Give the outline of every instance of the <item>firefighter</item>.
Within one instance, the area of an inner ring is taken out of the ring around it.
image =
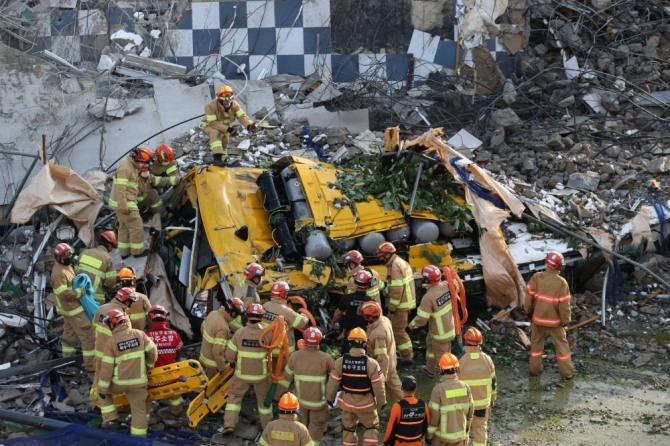
[[[495,368],[494,364],[490,357],[482,351],[481,346],[483,341],[482,334],[477,328],[469,327],[463,335],[465,346],[465,353],[460,359],[459,377],[471,388],[474,407],[474,412],[470,432],[472,439],[472,446],[487,446],[487,430],[490,413],[497,395]]]
[[[571,321],[571,309],[570,305],[571,293],[566,280],[560,276],[560,268],[564,258],[560,252],[552,251],[547,254],[545,261],[547,267],[546,271],[534,273],[527,285],[526,290],[525,309],[531,320],[531,348],[529,369],[530,375],[539,375],[542,371],[542,358],[544,350],[544,343],[547,336],[552,336],[560,375],[567,379],[572,378],[575,372],[571,359],[570,349],[566,336],[566,327]]]
[[[338,331],[340,324],[340,320],[342,320],[343,335],[342,340],[342,352],[347,353],[349,349],[348,335],[349,331],[355,328],[362,328],[366,327],[367,323],[360,311],[360,307],[366,302],[374,300],[365,293],[370,287],[373,276],[369,270],[364,269],[355,274],[354,280],[357,290],[355,293],[342,296],[331,320],[331,326]]]
[[[75,273],[72,263],[74,251],[72,247],[66,243],[60,243],[54,248],[55,262],[51,274],[51,283],[56,299],[56,310],[63,318],[63,332],[61,338],[62,357],[67,357],[75,354],[77,345],[81,344],[85,371],[94,372],[94,357],[95,335],[93,328],[79,300],[86,293],[83,288],[72,289]]]
[[[413,274],[411,266],[397,254],[395,246],[389,242],[382,242],[377,249],[376,256],[384,261],[387,267],[387,287],[388,299],[386,303],[389,318],[392,322],[395,339],[402,358],[401,365],[412,365],[414,356],[411,339],[406,331],[408,324],[409,314],[416,306],[415,298],[416,294]]]
[[[224,435],[232,434],[238,421],[242,401],[249,388],[253,386],[260,418],[261,427],[263,430],[272,419],[272,407],[264,404],[265,397],[269,390],[271,383],[266,364],[267,360],[267,353],[259,342],[263,329],[262,322],[264,311],[263,306],[259,304],[253,304],[246,309],[247,325],[236,331],[228,343],[225,356],[228,361],[235,363],[235,372],[232,378],[228,393],[228,399],[225,407],[224,420],[222,431]],[[268,345],[271,341],[271,335],[269,332],[264,340]]]
[[[244,309],[254,303],[260,303],[260,296],[258,291],[263,285],[262,279],[266,272],[264,267],[257,263],[252,262],[247,264],[243,273],[244,279],[237,284],[233,291],[233,296],[242,300]],[[233,331],[237,330],[243,326],[243,322],[241,317],[236,317],[230,324]]]
[[[430,414],[427,403],[415,397],[417,385],[416,377],[411,376],[407,376],[403,378],[401,385],[403,394],[403,398],[396,403],[392,407],[383,442],[383,446],[423,446],[423,439],[427,432],[428,425],[430,421]]]
[[[291,381],[294,381],[298,399],[300,403],[303,423],[307,426],[311,438],[318,444],[326,431],[329,414],[329,410],[326,399],[325,389],[327,380],[334,366],[334,360],[331,355],[319,350],[322,334],[321,330],[316,327],[308,327],[303,334],[304,348],[291,354],[289,361],[285,369],[285,379],[279,383],[286,388],[289,388]]]
[[[309,324],[309,319],[303,314],[295,311],[287,305],[288,294],[290,290],[288,283],[283,281],[279,281],[274,283],[271,289],[271,299],[262,306],[264,307],[263,324],[264,328],[268,327],[277,316],[283,316],[287,326],[287,333],[289,354],[295,351],[295,342],[294,329],[302,331]],[[279,355],[279,346],[273,354]]]
[[[143,213],[147,211],[153,214],[160,214],[162,218],[168,217],[167,211],[160,195],[156,189],[163,188],[177,185],[180,180],[180,176],[173,149],[168,144],[160,144],[156,150],[149,171],[152,176],[140,182],[140,190],[138,198],[138,204]]]
[[[458,379],[457,370],[459,366],[458,357],[446,351],[440,359],[438,365],[441,372],[440,383],[433,387],[429,404],[430,418],[427,437],[431,442],[431,446],[442,446],[446,445],[459,446],[468,446],[468,433],[474,412],[472,395],[469,386]]]
[[[379,421],[377,406],[382,408],[386,405],[385,378],[377,361],[367,356],[365,350],[367,339],[366,333],[363,329],[356,327],[349,332],[348,336],[351,347],[350,352],[345,354],[336,361],[327,384],[327,400],[331,406],[337,403],[341,410],[343,428],[342,441],[342,446],[356,446],[358,442],[356,428],[359,423],[365,428],[363,439],[364,444],[378,444],[378,433]],[[340,391],[335,402],[336,393]]]
[[[291,392],[286,392],[281,395],[278,403],[279,419],[270,422],[264,429],[259,442],[259,446],[315,446],[305,425],[298,421],[297,414],[300,407],[299,401],[295,394]]]
[[[116,171],[108,203],[111,208],[115,210],[118,226],[118,246],[119,254],[123,260],[131,254],[135,257],[143,257],[149,254],[149,249],[145,249],[143,224],[138,204],[139,188],[141,182],[145,180],[154,181],[149,171],[152,155],[151,150],[144,146],[140,146],[131,150],[128,156],[122,160]]]
[[[378,362],[385,378],[386,388],[388,397],[386,401],[394,402],[403,398],[401,383],[396,369],[397,365],[396,351],[396,347],[390,320],[386,317],[382,315],[382,310],[380,305],[373,301],[367,301],[361,307],[361,312],[367,323],[368,342],[367,345],[367,354]]]
[[[162,305],[155,305],[149,311],[149,318],[151,322],[151,328],[145,331],[157,348],[157,359],[154,367],[159,367],[176,363],[179,355],[184,347],[182,340],[176,331],[168,327],[169,313]],[[178,395],[169,400],[169,409],[171,414],[178,417],[183,411],[183,399]],[[175,381],[168,381],[150,385],[149,389],[173,383]]]
[[[132,305],[127,312],[133,329],[144,330],[147,324],[148,312],[151,309],[152,305],[149,298],[144,294],[137,291],[136,286],[136,275],[134,269],[131,267],[122,267],[117,274],[117,287],[128,287],[135,291],[138,297],[138,298]]]
[[[227,363],[225,356],[227,345],[232,335],[231,324],[243,311],[243,302],[237,298],[226,299],[218,310],[210,312],[205,319],[201,326],[202,340],[201,349],[199,360],[204,367],[208,378],[212,378],[219,372],[224,370]]]
[[[347,289],[347,293],[353,293],[357,291],[354,279],[356,273],[363,269],[362,260],[363,262],[363,255],[357,250],[348,251],[342,258],[342,261],[349,275]],[[380,287],[381,283],[379,275],[376,270],[370,269],[369,270],[372,274],[371,286],[366,290],[366,294],[381,305],[380,292]]]
[[[237,120],[251,132],[257,132],[257,125],[250,119],[242,109],[237,101],[234,100],[234,93],[232,88],[227,85],[222,85],[217,92],[217,98],[206,104],[205,109],[205,116],[199,125],[210,138],[210,148],[214,159],[213,166],[223,166],[225,158],[227,155],[227,149],[230,136],[237,136],[237,132],[233,126],[234,121]]]
[[[76,274],[83,273],[89,276],[94,288],[94,298],[100,304],[104,304],[106,300],[106,293],[114,290],[116,282],[116,266],[110,254],[117,246],[117,238],[114,232],[110,230],[101,233],[98,237],[99,246],[87,249],[80,254],[76,270]]]
[[[148,418],[151,402],[147,402],[147,371],[153,368],[157,358],[157,349],[154,343],[143,331],[131,328],[124,313],[119,310],[113,310],[106,316],[106,322],[112,331],[112,336],[105,345],[97,390],[101,402],[102,428],[119,429],[118,414],[113,399],[114,394],[125,393],[130,406],[131,416],[130,435],[146,437],[148,429]]]
[[[452,308],[452,298],[447,281],[442,281],[442,274],[439,268],[433,265],[429,265],[422,268],[422,275],[424,286],[427,291],[421,300],[416,316],[409,325],[409,329],[413,330],[428,324],[428,333],[426,339],[426,365],[422,368],[423,373],[433,378],[436,372],[436,361],[446,352],[451,352],[451,343],[455,336],[454,322]]]

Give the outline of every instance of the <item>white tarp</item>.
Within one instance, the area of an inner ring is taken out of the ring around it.
[[[459,37],[465,37],[477,34],[488,34],[486,25],[495,25],[495,20],[504,13],[508,6],[508,0],[462,0],[462,4],[468,9],[464,16],[462,22],[459,23]]]

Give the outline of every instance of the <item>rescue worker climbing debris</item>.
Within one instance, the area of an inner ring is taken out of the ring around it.
[[[243,273],[244,279],[237,284],[233,291],[233,297],[239,298],[243,303],[243,308],[245,309],[253,303],[260,303],[260,297],[258,290],[262,287],[263,283],[262,280],[266,272],[264,267],[257,263],[252,262],[247,264]],[[236,317],[230,324],[232,329],[236,330],[242,327],[242,321],[240,317]]]
[[[425,437],[430,419],[430,414],[427,403],[415,397],[417,386],[416,378],[410,375],[403,378],[401,385],[403,396],[401,400],[394,404],[391,410],[389,420],[387,425],[383,442],[383,446],[423,446]]]
[[[116,283],[116,266],[110,254],[116,248],[118,243],[116,235],[113,231],[109,230],[98,234],[98,247],[89,248],[81,252],[76,269],[76,274],[83,273],[89,276],[94,288],[94,299],[100,304],[104,304],[106,300],[106,293],[114,291]]]
[[[433,388],[429,402],[430,418],[427,437],[431,442],[431,446],[442,446],[446,445],[461,446],[468,446],[468,434],[474,411],[473,399],[470,388],[463,382],[459,380],[458,374],[459,360],[454,354],[446,352],[440,359],[438,365],[441,373],[440,382]]]
[[[448,283],[443,280],[441,271],[437,266],[428,265],[422,268],[422,277],[426,293],[422,298],[415,317],[409,325],[409,329],[413,330],[428,324],[428,333],[426,339],[426,363],[422,370],[424,374],[432,378],[436,372],[436,362],[446,352],[451,352],[451,343],[455,336],[455,332],[452,305],[452,298],[449,288]]]
[[[488,435],[488,421],[490,417],[490,412],[497,395],[497,386],[494,363],[488,355],[482,351],[483,335],[477,328],[469,327],[463,335],[465,346],[465,353],[460,359],[459,378],[470,387],[472,393],[474,408],[474,414],[470,431],[470,435],[472,439],[472,446],[486,446]]]
[[[370,271],[366,269],[362,269],[361,271],[357,272],[354,278],[355,284],[357,291],[352,294],[342,296],[331,320],[331,325],[335,330],[339,330],[341,320],[341,325],[343,330],[342,347],[342,354],[347,353],[350,348],[348,340],[348,332],[355,328],[365,328],[367,324],[364,317],[360,312],[360,307],[366,302],[374,300],[365,293],[371,285],[372,275]]]
[[[131,288],[137,294],[137,299],[128,310],[127,313],[133,328],[141,330],[144,330],[147,325],[148,313],[152,305],[149,298],[144,294],[137,291],[136,286],[137,284],[135,270],[131,267],[122,267],[119,271],[116,278],[117,282],[117,286]]]
[[[364,268],[362,264],[364,257],[358,250],[350,250],[342,257],[341,261],[345,267],[349,276],[347,287],[347,294],[357,292],[357,288],[355,282],[355,275]],[[372,269],[369,269],[372,275],[370,287],[366,290],[366,294],[381,305],[380,292],[381,281],[378,272]]]
[[[395,246],[389,242],[382,242],[377,249],[376,256],[385,262],[387,269],[387,283],[386,292],[388,296],[386,307],[388,311],[388,316],[393,326],[394,336],[397,346],[402,358],[401,365],[412,365],[414,354],[411,339],[406,330],[408,324],[409,314],[416,306],[416,293],[412,269],[408,263],[397,254]]]
[[[334,366],[334,360],[331,355],[319,350],[323,332],[318,327],[308,327],[303,334],[304,348],[291,354],[289,361],[285,369],[286,378],[279,383],[287,389],[294,382],[301,409],[303,423],[307,426],[311,438],[317,443],[322,439],[327,427],[329,412],[325,391],[327,380]]]
[[[229,340],[225,354],[227,360],[235,363],[235,370],[228,393],[228,399],[225,407],[224,422],[221,432],[225,435],[229,435],[233,433],[239,419],[242,401],[249,388],[253,386],[260,418],[261,427],[263,430],[272,419],[272,406],[265,406],[265,397],[270,387],[271,382],[267,368],[267,353],[259,342],[263,329],[261,322],[263,318],[264,310],[261,304],[253,304],[246,309],[247,325],[236,331],[233,337]],[[271,341],[271,333],[268,333],[264,340],[268,345]]]
[[[544,353],[544,342],[547,337],[551,336],[554,344],[559,372],[562,377],[569,379],[573,377],[575,372],[571,357],[570,347],[567,341],[566,332],[567,325],[571,322],[571,309],[570,305],[571,293],[566,280],[560,276],[560,268],[564,259],[560,252],[554,251],[548,253],[545,259],[546,270],[534,274],[526,286],[526,296],[524,308],[531,320],[531,348],[529,368],[530,375],[538,375],[542,373],[542,357]]]
[[[232,88],[227,85],[222,85],[217,92],[217,98],[206,104],[205,109],[205,116],[200,125],[203,130],[210,138],[210,148],[214,159],[213,166],[223,166],[227,155],[227,150],[230,136],[238,136],[233,124],[237,119],[249,132],[257,132],[257,125],[246,114],[237,101],[235,101],[235,96]]]
[[[103,419],[102,428],[116,429],[120,427],[117,410],[113,400],[115,394],[125,393],[130,406],[131,416],[130,434],[143,437],[147,436],[148,430],[148,416],[152,402],[147,402],[147,388],[148,382],[147,371],[153,368],[157,358],[157,348],[150,338],[142,331],[131,328],[125,314],[119,310],[113,310],[106,316],[106,322],[112,331],[112,336],[105,345],[97,390],[101,405],[101,412]]]
[[[73,282],[76,275],[72,264],[74,251],[72,247],[66,243],[59,243],[54,250],[55,262],[51,274],[51,283],[56,299],[56,310],[63,318],[63,332],[61,338],[61,351],[63,357],[73,356],[76,352],[76,347],[81,346],[85,371],[94,372],[94,360],[95,334],[92,326],[79,300],[84,296],[85,292],[83,288],[73,289]]]
[[[151,328],[145,331],[157,348],[157,359],[154,367],[161,367],[167,365],[177,363],[180,352],[184,349],[183,341],[177,332],[168,326],[169,318],[169,313],[162,305],[155,305],[149,311],[149,318],[151,322]],[[169,400],[169,409],[171,414],[178,417],[183,411],[183,400],[179,394]],[[167,381],[150,385],[149,389],[169,384],[175,381]],[[160,410],[158,415],[162,415]]]
[[[228,342],[232,335],[231,324],[243,311],[243,301],[237,298],[226,299],[218,310],[213,311],[208,314],[201,326],[202,340],[201,350],[199,360],[204,367],[208,378],[212,378],[219,372],[223,371],[227,363],[225,355]]]
[[[310,321],[307,316],[295,311],[287,305],[287,301],[290,288],[287,282],[279,281],[274,283],[271,289],[270,294],[271,299],[263,305],[264,309],[263,320],[263,327],[267,328],[277,316],[283,316],[287,326],[288,349],[290,354],[295,350],[295,340],[294,329],[302,331]],[[279,354],[279,348],[272,354],[276,356]]]
[[[305,425],[298,421],[297,414],[300,408],[300,404],[296,395],[291,392],[285,392],[281,396],[278,402],[279,418],[269,423],[263,431],[259,443],[260,446],[315,446]]]
[[[142,179],[153,181],[149,171],[152,155],[151,150],[144,146],[138,146],[130,151],[129,155],[121,161],[116,171],[108,203],[115,212],[118,225],[118,246],[119,254],[123,260],[131,254],[135,257],[145,257],[150,251],[145,249],[143,224],[138,204],[139,188]]]
[[[385,380],[378,362],[365,354],[365,347],[367,343],[367,333],[362,329],[357,327],[351,330],[348,335],[351,346],[350,352],[337,359],[329,378],[327,386],[327,400],[331,406],[335,404],[342,409],[342,423],[343,427],[342,440],[342,446],[355,446],[359,443],[356,428],[359,423],[365,428],[362,440],[363,444],[379,444],[379,420],[377,408],[382,408],[386,405]],[[337,391],[341,392],[335,401]]]
[[[403,393],[401,387],[401,382],[396,370],[397,366],[396,347],[390,320],[386,317],[382,315],[382,310],[379,304],[374,301],[367,301],[361,306],[360,310],[368,325],[366,329],[368,335],[367,354],[378,362],[385,379],[388,402],[395,402],[403,398]]]
[[[168,214],[163,201],[157,189],[164,188],[177,185],[181,179],[175,157],[174,151],[168,144],[160,144],[157,148],[153,157],[149,170],[151,176],[147,178],[142,178],[139,184],[138,204],[142,213],[160,214],[162,218],[166,218]]]

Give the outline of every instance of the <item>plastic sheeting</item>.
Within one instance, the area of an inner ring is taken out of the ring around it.
[[[184,332],[189,339],[193,338],[193,332],[190,322],[183,309],[174,295],[168,279],[166,270],[163,262],[159,255],[155,254],[151,254],[148,259],[146,267],[148,275],[152,276],[151,280],[158,280],[151,288],[150,293],[150,298],[152,305],[161,305],[170,310],[170,322],[172,326]]]

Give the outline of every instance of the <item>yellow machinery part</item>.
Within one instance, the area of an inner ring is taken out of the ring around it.
[[[205,388],[191,402],[188,407],[187,414],[189,421],[189,426],[194,429],[204,417],[211,413],[216,413],[224,406],[227,401],[227,393],[232,381],[231,379],[234,373],[234,367],[227,365],[223,372],[219,372],[210,380]]]

